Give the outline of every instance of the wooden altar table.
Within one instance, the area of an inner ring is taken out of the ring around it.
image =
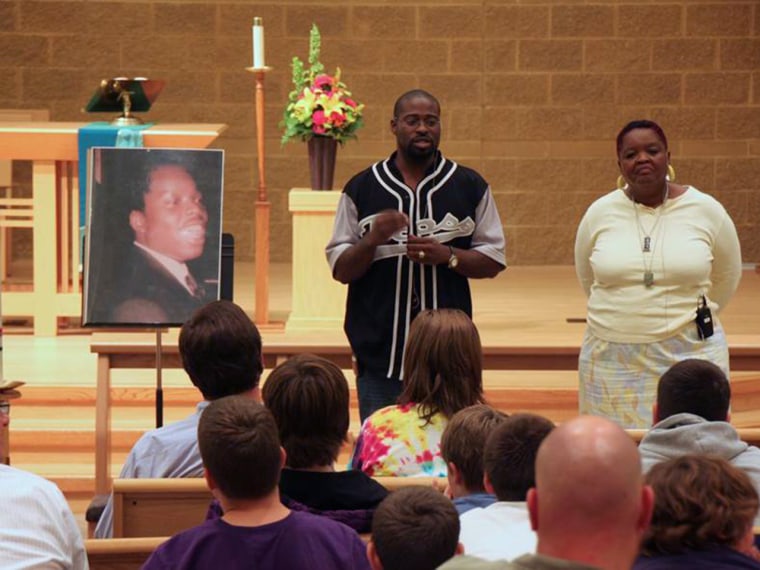
[[[67,122],[27,121],[23,122],[0,122],[0,159],[32,161],[33,196],[32,201],[33,263],[33,286],[31,291],[10,290],[3,293],[4,316],[32,316],[34,320],[34,334],[38,336],[53,336],[57,334],[57,321],[59,317],[77,317],[81,315],[81,294],[79,238],[79,184],[76,164],[78,159],[78,130],[89,123]],[[204,148],[215,140],[227,126],[223,124],[158,124],[142,131],[145,147]]]

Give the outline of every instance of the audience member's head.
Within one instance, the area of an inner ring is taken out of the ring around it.
[[[274,416],[278,426],[281,442],[287,453],[287,466],[296,469],[330,466],[334,463],[345,440],[349,425],[349,390],[347,381],[339,367],[330,361],[314,355],[305,354],[290,358],[272,371],[261,390],[264,403]]]
[[[495,494],[499,501],[525,501],[529,489],[535,486],[535,463],[539,447],[543,441],[555,427],[551,421],[541,416],[525,413],[513,415],[493,430],[486,443],[483,458],[483,463],[486,479],[486,489]]]
[[[200,417],[198,429],[199,449],[210,488],[221,493],[220,501],[243,501],[261,499],[277,491],[280,472],[284,461],[284,453],[280,445],[276,423],[271,413],[262,405],[249,398],[238,396],[228,396],[211,402]]]
[[[709,361],[698,359],[687,359],[672,366],[659,380],[657,391],[657,399],[655,411],[655,422],[661,421],[676,414],[687,413],[697,415],[709,421],[728,421],[731,392],[729,382],[724,372],[717,366]]]
[[[262,371],[262,342],[259,332],[253,323],[240,307],[229,301],[216,301],[199,308],[182,327],[179,338],[179,350],[184,368],[193,383],[201,392],[206,400],[212,400],[226,396],[256,391]]]
[[[372,538],[368,545],[367,553],[373,570],[433,570],[455,555],[463,552],[459,542],[460,523],[458,514],[451,501],[442,494],[429,487],[415,486],[400,489],[390,494],[380,505],[375,512],[372,525]]]
[[[743,551],[752,545],[752,525],[760,504],[757,492],[747,474],[722,458],[696,455],[686,455],[654,465],[646,476],[646,482],[654,489],[655,501],[651,525],[643,537],[642,552],[648,556],[679,554],[688,551],[708,549],[720,545]]]
[[[650,521],[653,500],[651,488],[643,486],[640,459],[636,445],[628,434],[613,422],[600,417],[582,416],[562,424],[551,432],[540,446],[536,461],[536,487],[530,490],[527,497],[531,523],[538,536],[537,553],[584,563],[608,570],[630,567],[638,551],[641,538]]]
[[[485,404],[466,407],[454,414],[443,432],[441,442],[441,454],[448,467],[447,471],[450,490],[455,498],[466,495],[485,492],[483,481],[483,458],[486,441],[490,433],[507,419],[508,415]]]
[[[439,412],[449,419],[458,411],[466,407],[484,402],[482,390],[482,351],[479,334],[471,319],[461,310],[453,309],[423,310],[412,322],[405,350],[403,369],[403,388],[398,402],[402,405],[413,403],[420,406],[420,417],[428,421]]]

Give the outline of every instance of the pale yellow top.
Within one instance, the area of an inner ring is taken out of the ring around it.
[[[588,298],[587,315],[589,331],[599,338],[612,342],[645,343],[667,338],[695,320],[698,296],[704,292],[714,315],[726,305],[736,290],[741,276],[741,251],[735,227],[729,215],[718,201],[693,187],[686,187],[686,192],[655,209],[633,203],[622,190],[617,189],[595,201],[587,210],[578,228],[575,246],[575,262],[577,275]],[[645,235],[651,237],[651,253],[641,252]],[[644,284],[644,273],[652,271],[654,283],[650,288]]]

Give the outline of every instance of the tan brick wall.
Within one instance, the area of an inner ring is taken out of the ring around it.
[[[385,0],[178,1],[174,0],[3,0],[0,4],[0,107],[49,107],[53,120],[87,120],[79,111],[100,78],[115,75],[143,75],[166,79],[168,84],[149,116],[152,120],[168,122],[223,122],[231,125],[215,146],[226,149],[225,230],[235,233],[239,259],[253,259],[256,156],[252,76],[243,69],[251,64],[250,25],[253,16],[264,17],[268,64],[275,68],[267,77],[267,183],[272,203],[272,260],[290,260],[291,234],[286,192],[292,187],[309,184],[305,145],[280,146],[278,124],[290,85],[289,62],[293,55],[307,56],[309,23],[317,21],[323,33],[323,61],[330,71],[338,65],[358,100],[366,103],[366,125],[357,141],[340,148],[335,185],[341,187],[352,174],[390,152],[395,144],[387,128],[393,101],[404,90],[419,86],[435,92],[444,104],[443,152],[480,170],[491,182],[508,238],[508,259],[515,264],[571,263],[574,232],[583,211],[592,200],[611,189],[617,174],[613,140],[620,127],[629,119],[647,117],[660,121],[668,135],[679,180],[715,194],[729,209],[739,229],[745,260],[760,262],[760,3],[755,0],[654,0],[643,2],[608,0],[410,0],[390,3]]]

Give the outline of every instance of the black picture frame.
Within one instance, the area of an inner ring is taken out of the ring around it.
[[[95,147],[89,150],[88,163],[82,324],[91,327],[157,327],[180,326],[198,307],[220,298],[221,286],[224,151],[218,149],[118,148]],[[189,259],[186,244],[181,243],[182,255],[168,253],[155,244],[196,239],[191,249],[196,252],[202,224],[196,210],[197,196],[201,198],[207,216],[201,254]],[[179,276],[183,271],[191,275],[190,283]],[[156,194],[145,193],[162,192],[160,203]],[[156,183],[157,177],[165,182]]]

